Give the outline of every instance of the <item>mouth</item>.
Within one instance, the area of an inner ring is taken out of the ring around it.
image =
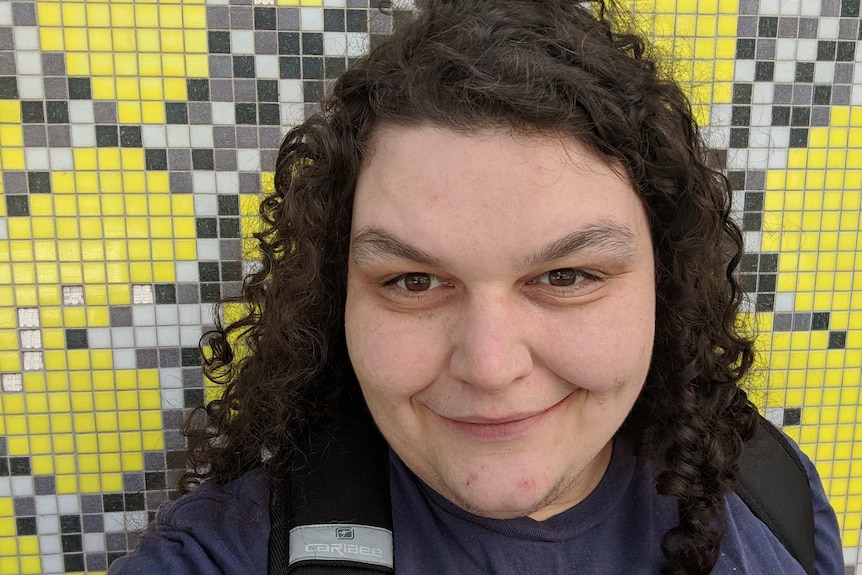
[[[508,416],[491,418],[479,416],[447,417],[435,413],[445,424],[459,433],[474,440],[485,442],[511,441],[527,435],[532,431],[540,426],[556,412],[562,409],[564,404],[570,399],[571,394],[548,408],[537,412],[512,414]]]

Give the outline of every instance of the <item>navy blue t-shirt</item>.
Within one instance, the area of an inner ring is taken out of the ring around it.
[[[610,467],[594,492],[576,507],[540,523],[531,519],[495,520],[477,517],[456,507],[420,481],[392,454],[391,479],[395,542],[395,570],[397,575],[458,574],[621,574],[657,573],[664,560],[658,543],[668,528],[676,524],[676,503],[657,494],[648,464],[637,460],[624,442],[616,441]],[[270,522],[268,509],[270,480],[265,471],[259,468],[222,487],[206,482],[191,494],[163,506],[131,555],[114,561],[109,575],[229,575],[266,574]],[[803,571],[762,522],[755,517],[734,493],[725,502],[726,537],[714,575],[802,575]],[[837,522],[812,463],[802,454],[810,478],[815,510],[817,575],[843,575],[843,557]]]

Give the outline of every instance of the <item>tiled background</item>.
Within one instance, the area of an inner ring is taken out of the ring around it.
[[[135,533],[171,493],[184,442],[178,431],[185,410],[205,400],[197,344],[217,298],[237,291],[251,245],[240,239],[252,229],[259,192],[268,185],[280,135],[314,108],[326,83],[393,28],[404,15],[399,9],[379,11],[380,0],[111,0],[0,0],[0,517],[0,574],[104,572],[109,562],[135,544]],[[815,459],[842,526],[848,574],[862,574],[859,543],[862,514],[862,408],[859,403],[862,362],[862,55],[859,0],[633,0],[678,80],[687,88],[719,162],[738,191],[737,206],[750,250],[741,274],[756,314],[763,360],[751,386],[760,406]]]

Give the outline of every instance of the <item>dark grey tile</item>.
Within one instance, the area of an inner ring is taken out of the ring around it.
[[[139,472],[129,472],[123,474],[123,490],[126,492],[135,492],[145,490],[144,474]]]
[[[0,52],[0,75],[5,76],[17,76],[17,70],[14,53],[10,52]]]
[[[106,551],[127,551],[127,541],[125,533],[106,533],[105,537]]]
[[[199,303],[199,291],[196,284],[182,283],[177,285],[177,299],[179,304]]]
[[[144,451],[144,470],[151,471],[163,470],[166,468],[165,453],[162,451]]]
[[[13,507],[15,516],[33,516],[36,514],[35,499],[34,497],[13,497]]]
[[[812,126],[824,127],[829,125],[830,115],[830,108],[827,106],[816,106],[812,108],[810,124]]]
[[[156,511],[160,506],[168,500],[167,492],[162,491],[149,491],[145,493],[146,510]]]
[[[811,321],[812,317],[810,313],[793,313],[792,329],[795,331],[806,331],[811,329]]]
[[[841,0],[821,0],[821,16],[839,16],[841,11]]]
[[[82,517],[82,529],[84,533],[97,533],[104,532],[104,522],[103,515],[99,514],[84,514]]]
[[[242,245],[241,240],[228,239],[226,240],[220,240],[219,244],[220,252],[220,258],[224,260],[239,260],[242,256]]]
[[[81,513],[101,513],[103,510],[103,506],[101,494],[82,494],[80,497]]]
[[[784,332],[791,331],[792,325],[793,314],[789,313],[775,313],[773,321],[773,331],[778,332]]]

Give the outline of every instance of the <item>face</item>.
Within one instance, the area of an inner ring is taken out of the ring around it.
[[[357,183],[353,215],[345,320],[349,355],[374,421],[395,452],[420,479],[461,508],[482,516],[500,518],[528,516],[541,520],[573,507],[595,488],[609,465],[613,438],[633,405],[647,376],[654,336],[654,263],[647,216],[631,185],[576,142],[555,137],[516,135],[498,130],[466,135],[431,127],[388,127],[378,130]]]

